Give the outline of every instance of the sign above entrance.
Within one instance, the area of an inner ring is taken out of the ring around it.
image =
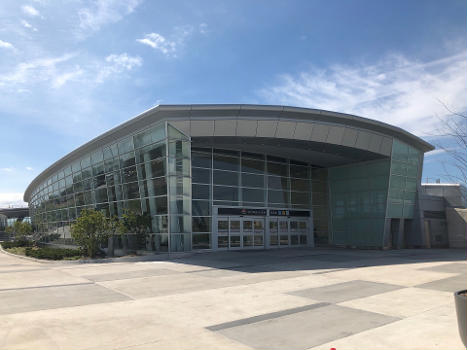
[[[311,212],[307,211],[287,210],[286,210],[269,210],[269,216],[276,216],[295,217],[309,217]]]
[[[266,209],[246,208],[224,208],[220,207],[219,209],[218,207],[218,215],[226,215],[247,216],[265,216],[268,214],[267,213]]]

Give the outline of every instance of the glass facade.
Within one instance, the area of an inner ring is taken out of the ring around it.
[[[355,164],[328,169],[328,176],[330,195],[330,206],[332,229],[331,242],[336,245],[346,245],[364,247],[376,247],[382,244],[386,211],[387,193],[389,178],[390,159]]]
[[[396,139],[394,139],[392,151],[388,198],[387,218],[403,218],[412,219],[414,216],[414,212],[417,189],[417,185],[420,177],[423,155],[419,150]]]
[[[161,251],[168,251],[169,215],[168,193],[172,193],[170,199],[179,198],[176,189],[171,192],[167,181],[168,177],[171,186],[175,186],[177,179],[185,177],[179,172],[179,161],[186,161],[183,155],[189,156],[189,138],[182,139],[176,134],[173,128],[164,122],[96,150],[76,160],[47,179],[33,191],[29,205],[33,225],[36,231],[46,237],[51,235],[66,242],[71,241],[70,226],[84,208],[92,208],[102,211],[109,216],[122,216],[126,209],[152,216],[146,249]],[[175,249],[182,249],[179,241],[175,240]],[[183,145],[181,154],[177,151]],[[187,184],[184,188],[190,188]]]
[[[311,210],[311,178],[312,168],[309,164],[269,155],[246,152],[207,148],[192,148],[192,217],[193,249],[199,249],[218,248],[213,246],[212,228],[213,208],[220,207],[267,208]]]

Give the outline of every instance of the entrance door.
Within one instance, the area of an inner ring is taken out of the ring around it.
[[[290,244],[293,246],[299,245],[299,240],[298,221],[296,220],[290,220],[289,226],[290,232]]]
[[[253,224],[253,219],[246,218],[242,218],[242,236],[243,248],[250,248],[254,246]]]
[[[264,234],[265,230],[264,223],[264,219],[260,218],[242,218],[242,236],[243,248],[264,247]]]
[[[254,219],[254,246],[257,247],[264,247],[264,234],[265,232],[264,219]]]
[[[285,246],[289,246],[289,223],[287,219],[278,219],[279,235],[279,244],[281,247]]]
[[[269,246],[272,247],[277,247],[279,244],[279,239],[278,222],[277,218],[270,218],[268,219],[269,235]]]
[[[229,248],[229,219],[227,218],[219,218],[217,222],[217,226],[218,244],[218,248]]]
[[[228,246],[232,249],[237,249],[241,247],[241,220],[238,218],[232,217],[234,218],[230,218],[230,236],[229,234],[230,242],[230,246]]]

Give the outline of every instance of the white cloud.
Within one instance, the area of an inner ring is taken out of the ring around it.
[[[14,193],[0,193],[0,208],[17,207],[22,207],[27,206],[27,203],[23,202],[23,193],[19,193],[18,192]]]
[[[74,80],[78,77],[82,75],[83,75],[84,71],[79,67],[77,67],[73,70],[68,72],[64,72],[53,77],[52,82],[52,87],[55,88],[59,88],[69,81]]]
[[[168,57],[176,57],[179,49],[183,46],[185,41],[188,37],[192,35],[193,31],[193,27],[188,25],[186,26],[181,26],[175,27],[172,34],[169,39],[158,33],[149,33],[144,35],[144,38],[135,40],[138,42],[149,46],[161,52]]]
[[[378,120],[401,127],[422,136],[433,132],[439,124],[439,117],[448,114],[441,101],[455,111],[463,111],[467,106],[467,75],[466,51],[430,62],[422,62],[411,60],[400,55],[392,55],[375,64],[369,65],[334,65],[326,69],[313,68],[297,75],[284,74],[278,78],[278,83],[262,89],[257,92],[269,102],[275,104],[287,104],[350,113]]]
[[[93,2],[93,6],[90,8],[83,8],[78,11],[80,32],[79,34],[83,35],[87,32],[97,31],[103,26],[109,23],[114,23],[119,21],[126,15],[131,14],[141,2],[141,0],[98,0]]]
[[[32,167],[28,166],[27,166],[24,168],[28,171],[32,171],[34,169]]]
[[[447,152],[453,149],[451,149],[451,148],[449,149],[436,149],[432,151],[425,153],[424,155],[425,159],[427,157],[431,157],[439,155]]]
[[[176,44],[174,41],[170,41],[161,35],[157,33],[150,33],[145,35],[143,39],[137,39],[138,42],[142,43],[162,52],[164,55],[168,56],[174,54],[176,50]]]
[[[15,48],[11,43],[1,40],[0,41],[0,48],[15,50]]]
[[[35,84],[44,83],[55,89],[60,88],[70,82],[79,82],[88,88],[97,83],[102,83],[112,76],[131,70],[142,65],[142,58],[138,56],[130,56],[126,53],[109,55],[103,60],[93,60],[87,61],[82,66],[76,65],[72,65],[70,61],[79,55],[75,53],[68,53],[58,57],[48,57],[36,59],[26,62],[19,63],[8,73],[0,74],[0,89],[4,89],[5,91],[26,92]]]
[[[15,170],[13,168],[9,167],[2,167],[4,168],[0,168],[0,172],[7,173],[11,173]]]
[[[23,12],[27,15],[28,15],[32,17],[40,16],[40,15],[39,11],[32,6],[28,5],[23,5],[21,8]]]
[[[53,80],[57,75],[57,65],[66,62],[75,56],[75,54],[68,53],[58,57],[46,58],[42,58],[20,63],[8,74],[0,75],[0,87],[5,86],[10,86],[16,84],[37,83],[37,82]]]
[[[21,23],[24,27],[29,29],[33,31],[37,31],[37,28],[36,28],[30,24],[30,23],[23,19],[22,18]]]
[[[100,69],[97,75],[96,82],[100,83],[102,82],[111,75],[121,73],[125,71],[129,71],[136,67],[142,66],[142,58],[138,56],[130,56],[126,53],[118,55],[116,54],[112,54],[106,57],[105,62]]]

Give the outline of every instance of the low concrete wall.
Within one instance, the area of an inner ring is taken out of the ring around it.
[[[448,230],[449,248],[466,248],[467,246],[466,242],[467,238],[467,209],[449,208],[449,206],[446,210],[446,214]]]

